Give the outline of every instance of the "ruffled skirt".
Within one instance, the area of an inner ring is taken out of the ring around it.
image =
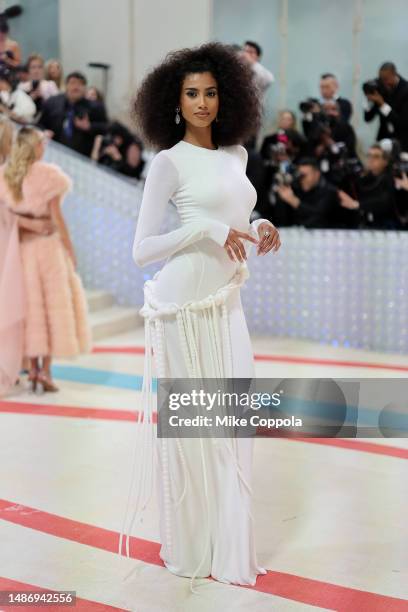
[[[28,357],[34,357],[50,355],[55,358],[69,358],[91,351],[91,333],[88,318],[88,310],[85,293],[79,276],[73,266],[72,261],[64,247],[57,232],[49,236],[37,236],[30,234],[20,242],[26,294],[26,310],[23,354]]]

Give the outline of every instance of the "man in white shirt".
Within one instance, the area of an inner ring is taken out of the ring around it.
[[[262,50],[259,44],[253,41],[246,41],[240,53],[240,55],[244,61],[248,63],[251,67],[253,72],[254,82],[259,92],[261,100],[262,106],[264,105],[264,100],[266,91],[270,85],[275,79],[273,74],[260,63],[260,58],[262,54]],[[249,152],[255,150],[257,141],[257,135],[254,135],[245,145],[248,151]]]
[[[251,41],[246,41],[243,48],[242,55],[245,60],[250,64],[254,74],[254,79],[261,93],[262,97],[264,97],[266,91],[271,84],[275,79],[273,74],[259,62],[262,54],[262,50],[258,43]]]

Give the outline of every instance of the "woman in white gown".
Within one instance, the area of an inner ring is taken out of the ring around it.
[[[161,557],[166,567],[175,574],[192,578],[209,576],[224,583],[254,585],[258,574],[267,573],[258,564],[255,551],[251,500],[252,438],[223,439],[199,438],[154,438],[151,348],[154,354],[157,376],[161,378],[254,378],[253,353],[240,298],[240,287],[248,275],[246,261],[252,242],[260,255],[280,247],[279,233],[272,223],[263,219],[248,222],[256,201],[256,191],[246,176],[247,151],[240,143],[259,127],[259,100],[250,69],[242,63],[231,47],[217,43],[208,44],[172,53],[146,77],[135,100],[137,116],[146,139],[160,150],[153,160],[147,177],[134,240],[133,257],[137,265],[144,266],[166,258],[165,266],[145,285],[145,304],[141,311],[145,319],[146,354],[141,407],[143,422],[138,424],[132,483],[137,489],[135,502],[132,487],[128,499],[134,514],[124,530],[129,534],[152,493],[152,476],[156,475],[160,514]],[[170,198],[175,203],[182,227],[165,234],[159,234]],[[118,548],[122,553],[122,532]]]

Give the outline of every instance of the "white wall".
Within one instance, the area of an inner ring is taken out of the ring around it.
[[[91,61],[110,63],[107,105],[111,116],[129,123],[129,107],[137,87],[149,67],[160,61],[168,51],[186,46],[192,46],[207,41],[210,37],[212,18],[212,0],[176,0],[172,2],[165,0],[59,0],[59,20],[61,57],[66,73],[77,68],[87,75],[90,84],[101,87],[102,83],[101,71],[87,67],[87,63]]]

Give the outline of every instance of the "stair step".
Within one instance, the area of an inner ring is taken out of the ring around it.
[[[102,309],[90,313],[90,322],[92,330],[93,339],[98,340],[129,331],[131,331],[143,324],[143,317],[140,316],[137,308],[129,308],[116,306]]]
[[[102,290],[86,290],[86,295],[88,303],[89,312],[95,312],[104,309],[108,308],[114,305],[114,296],[106,291]]]

